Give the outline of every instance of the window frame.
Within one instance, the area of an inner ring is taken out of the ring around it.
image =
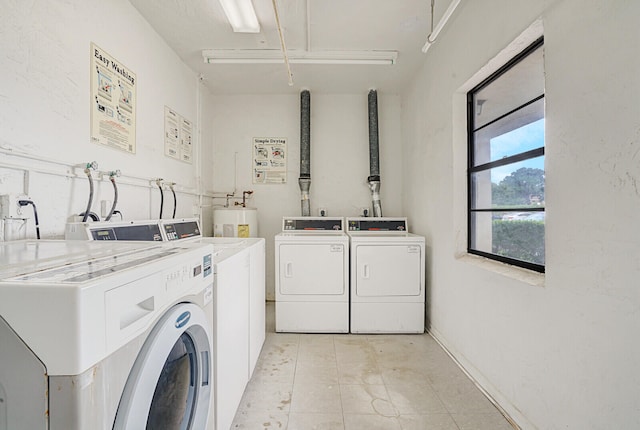
[[[474,95],[500,77],[533,52],[544,46],[544,37],[542,36],[532,43],[497,70],[473,88],[467,92],[467,192],[467,252],[500,262],[520,267],[545,274],[545,264],[534,263],[483,251],[472,248],[472,217],[474,213],[491,212],[545,212],[545,206],[536,208],[526,207],[492,209],[473,209],[473,174],[480,172],[534,158],[544,156],[546,144],[546,138],[542,148],[537,148],[478,165],[474,167],[475,145],[475,133],[540,100],[544,100],[545,92],[476,128],[475,127],[475,110]],[[543,117],[546,118],[546,111]]]

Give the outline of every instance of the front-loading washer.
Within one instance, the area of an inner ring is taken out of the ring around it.
[[[124,240],[155,241],[159,238],[168,245],[203,244],[213,245],[214,300],[213,335],[214,367],[214,392],[212,408],[214,415],[210,428],[226,429],[230,427],[247,384],[255,368],[265,337],[265,242],[263,238],[218,238],[202,237],[198,219],[194,218],[179,219],[124,221],[109,222],[69,223],[66,229],[66,238],[99,241],[117,241]]]
[[[350,257],[351,323],[350,328],[352,333],[423,333],[425,329],[425,241],[424,237],[408,233],[407,218],[377,217],[347,218],[348,234],[350,238]]]
[[[212,358],[213,277],[211,262],[212,247],[204,245],[162,246],[157,244],[116,242],[108,245],[82,241],[17,241],[0,244],[0,396],[0,428],[13,429],[83,430],[90,429],[112,430],[153,428],[202,430],[207,426],[211,404]]]
[[[247,249],[249,253],[249,301],[248,305],[249,333],[249,346],[248,373],[250,378],[254,372],[266,335],[266,321],[265,258],[265,238],[211,237],[202,237],[198,219],[192,218],[183,218],[185,219],[160,220],[161,231],[166,241],[177,243],[186,242],[192,242],[212,244],[216,252],[225,248],[242,249]],[[214,257],[214,263],[220,260],[225,253]]]
[[[283,217],[283,231],[275,236],[275,279],[276,301],[276,332],[331,333],[349,333],[349,283],[348,272],[349,239],[344,230],[344,218],[322,217]]]

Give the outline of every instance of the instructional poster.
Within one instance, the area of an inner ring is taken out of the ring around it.
[[[188,163],[192,163],[193,153],[192,141],[193,135],[193,126],[191,122],[180,115],[169,107],[165,106],[165,155],[172,158]]]
[[[274,137],[257,137],[253,139],[253,184],[261,183],[268,184],[282,184],[286,183],[286,161],[287,139]]]
[[[91,45],[91,141],[131,153],[136,153],[136,76],[133,72],[93,43]]]

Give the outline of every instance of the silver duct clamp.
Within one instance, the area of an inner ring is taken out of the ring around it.
[[[311,178],[299,178],[298,181],[301,192],[301,208],[302,216],[310,216],[311,213],[310,208],[310,196],[309,192],[311,183]]]

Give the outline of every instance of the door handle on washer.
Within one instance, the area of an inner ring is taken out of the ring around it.
[[[369,266],[368,264],[364,264],[363,267],[363,278],[365,279],[369,279]]]
[[[290,278],[292,277],[292,264],[291,262],[287,262],[285,265],[285,277]]]
[[[128,305],[127,307],[122,309],[120,317],[120,330],[124,329],[141,319],[150,314],[155,310],[155,296],[151,296],[146,299],[139,302],[140,303],[132,304]]]

